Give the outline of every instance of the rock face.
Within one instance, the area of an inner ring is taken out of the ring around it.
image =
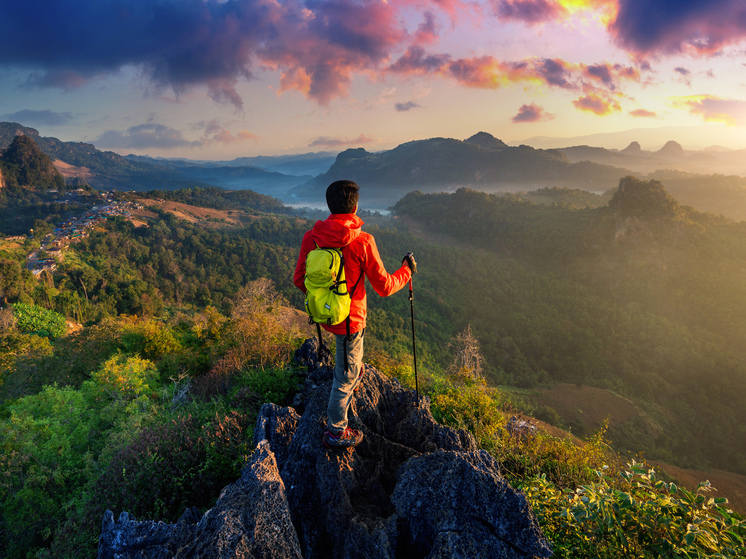
[[[298,361],[311,362],[303,415],[298,415],[294,409],[267,404],[262,407],[255,431],[257,450],[251,462],[245,467],[240,480],[224,489],[216,506],[201,517],[190,511],[176,524],[134,521],[124,512],[117,523],[107,511],[99,546],[99,558],[224,557],[303,557],[307,559],[488,558],[519,559],[552,555],[524,495],[513,490],[501,476],[498,464],[485,451],[479,451],[471,434],[436,424],[424,396],[417,407],[414,394],[367,365],[364,380],[351,408],[350,426],[363,431],[365,438],[355,450],[329,450],[321,444],[332,373],[329,356],[317,362],[313,338],[295,354]]]

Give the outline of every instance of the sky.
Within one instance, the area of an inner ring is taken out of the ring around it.
[[[378,152],[408,141],[436,137],[465,139],[482,130],[508,143],[541,137],[569,138],[604,133],[603,147],[623,149],[612,133],[638,129],[642,149],[659,149],[665,141],[655,131],[663,129],[688,150],[717,145],[735,149],[746,149],[746,3],[742,0],[51,0],[0,0],[0,121],[18,122],[65,141],[81,141],[122,154],[226,160],[244,156],[291,154],[361,148]]]

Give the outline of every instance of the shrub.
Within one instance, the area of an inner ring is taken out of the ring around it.
[[[692,559],[722,559],[746,556],[746,525],[741,518],[725,507],[727,498],[708,498],[705,494],[712,490],[708,482],[701,483],[694,493],[657,479],[655,471],[633,461],[618,477],[612,477],[604,470],[597,471],[597,481],[574,489],[560,490],[543,475],[528,481],[523,488],[537,515],[547,537],[552,541],[555,557],[577,559],[601,557],[612,559],[626,559],[631,557]]]
[[[137,399],[144,395],[149,394],[154,389],[157,376],[157,371],[152,362],[136,357],[129,357],[123,354],[118,354],[107,360],[100,369],[92,373],[91,377],[98,388],[107,394],[113,399],[129,401]]]
[[[176,521],[186,508],[192,506],[206,508],[212,505],[223,487],[239,475],[241,467],[250,453],[253,418],[236,412],[218,414],[204,426],[192,415],[180,415],[170,422],[145,428],[133,441],[115,455],[97,485],[96,499],[115,511],[127,511],[140,518]]]
[[[56,338],[65,334],[67,329],[67,325],[64,317],[59,313],[35,305],[18,302],[13,305],[17,327],[22,332],[29,333],[33,333],[43,337]]]
[[[0,533],[0,541],[9,557],[25,557],[27,552],[48,542],[59,524],[64,519],[68,502],[85,485],[95,468],[95,459],[99,446],[92,434],[96,418],[89,411],[81,393],[70,388],[51,386],[35,395],[22,398],[8,407],[11,418],[0,423],[0,517],[4,529]]]
[[[294,374],[290,368],[271,368],[266,370],[258,369],[250,369],[242,372],[239,376],[238,382],[239,386],[247,386],[260,396],[261,402],[271,402],[279,405],[283,405],[287,403],[288,398],[292,396],[298,388],[298,377]]]

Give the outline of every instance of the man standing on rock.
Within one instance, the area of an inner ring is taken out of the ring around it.
[[[361,380],[363,369],[363,340],[366,323],[367,301],[364,281],[366,277],[375,291],[381,296],[389,296],[403,288],[416,270],[416,263],[411,252],[405,255],[400,268],[391,275],[387,272],[382,262],[373,236],[361,230],[363,222],[357,215],[359,195],[359,186],[353,181],[341,180],[333,183],[327,188],[326,197],[331,214],[325,221],[317,221],[311,230],[304,234],[294,276],[294,284],[306,294],[305,280],[306,260],[308,253],[318,247],[341,248],[346,279],[351,298],[349,336],[346,321],[335,325],[323,325],[325,329],[336,336],[336,348],[334,378],[329,400],[327,429],[322,440],[326,446],[348,448],[357,446],[363,439],[363,433],[348,427],[348,413],[354,391]]]

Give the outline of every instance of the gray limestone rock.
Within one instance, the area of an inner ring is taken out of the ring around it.
[[[310,369],[305,408],[301,416],[293,409],[265,403],[259,415],[253,442],[259,446],[253,460],[246,466],[239,481],[225,489],[216,506],[199,520],[193,512],[174,525],[134,521],[124,512],[117,524],[107,512],[99,550],[99,559],[215,557],[303,557],[307,559],[392,559],[403,557],[414,559],[477,558],[522,559],[552,555],[525,497],[508,486],[492,456],[479,449],[470,433],[439,425],[432,417],[426,396],[417,403],[413,393],[368,365],[350,410],[350,427],[363,431],[364,441],[353,450],[328,450],[322,443],[331,379],[329,363]],[[314,340],[309,340],[296,354],[297,361],[316,366]]]
[[[266,442],[258,448],[252,459],[244,468],[240,479],[223,490],[215,506],[200,518],[194,509],[187,511],[177,524],[171,525],[161,522],[137,521],[124,511],[115,523],[112,513],[108,510],[104,518],[98,553],[99,559],[206,559],[253,558],[298,559],[302,557],[296,535],[292,525],[282,480],[279,476],[274,456]]]

